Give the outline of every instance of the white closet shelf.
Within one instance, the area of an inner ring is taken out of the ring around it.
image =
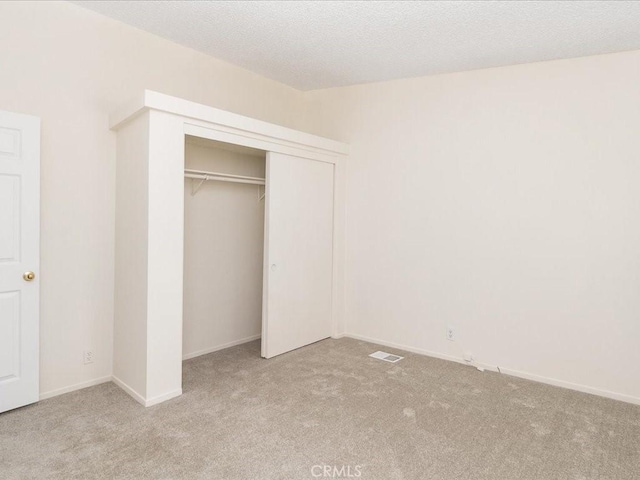
[[[184,174],[186,178],[192,178],[205,180],[226,181],[228,182],[243,183],[261,185],[265,185],[265,178],[237,175],[197,170],[185,169]]]

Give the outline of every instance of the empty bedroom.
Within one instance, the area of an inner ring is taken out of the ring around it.
[[[308,1],[0,1],[0,479],[264,480],[315,479],[415,480],[638,480],[640,471],[640,1]]]

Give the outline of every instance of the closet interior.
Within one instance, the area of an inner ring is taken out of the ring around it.
[[[263,272],[265,206],[265,183],[266,151],[190,136],[186,136],[185,147],[184,210],[183,356],[183,360],[260,338],[262,328]]]

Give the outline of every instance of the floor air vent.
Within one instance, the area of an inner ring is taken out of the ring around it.
[[[378,359],[392,363],[395,363],[403,359],[404,357],[387,353],[382,351],[378,351],[374,353],[369,355],[370,357]]]

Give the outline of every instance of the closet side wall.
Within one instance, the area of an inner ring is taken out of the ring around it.
[[[191,358],[260,337],[262,309],[262,268],[264,241],[264,201],[259,199],[264,187],[246,184],[208,181],[192,196],[192,186],[198,184],[199,180],[184,179],[185,227],[183,342],[183,358]],[[186,143],[186,168],[259,177],[264,178],[266,161],[263,157]]]
[[[114,351],[113,374],[114,380],[139,400],[146,396],[147,361],[146,357],[147,335],[148,237],[149,145],[149,114],[147,113],[133,120],[118,134],[117,151],[117,178],[116,186],[115,271],[116,279],[114,297]]]

